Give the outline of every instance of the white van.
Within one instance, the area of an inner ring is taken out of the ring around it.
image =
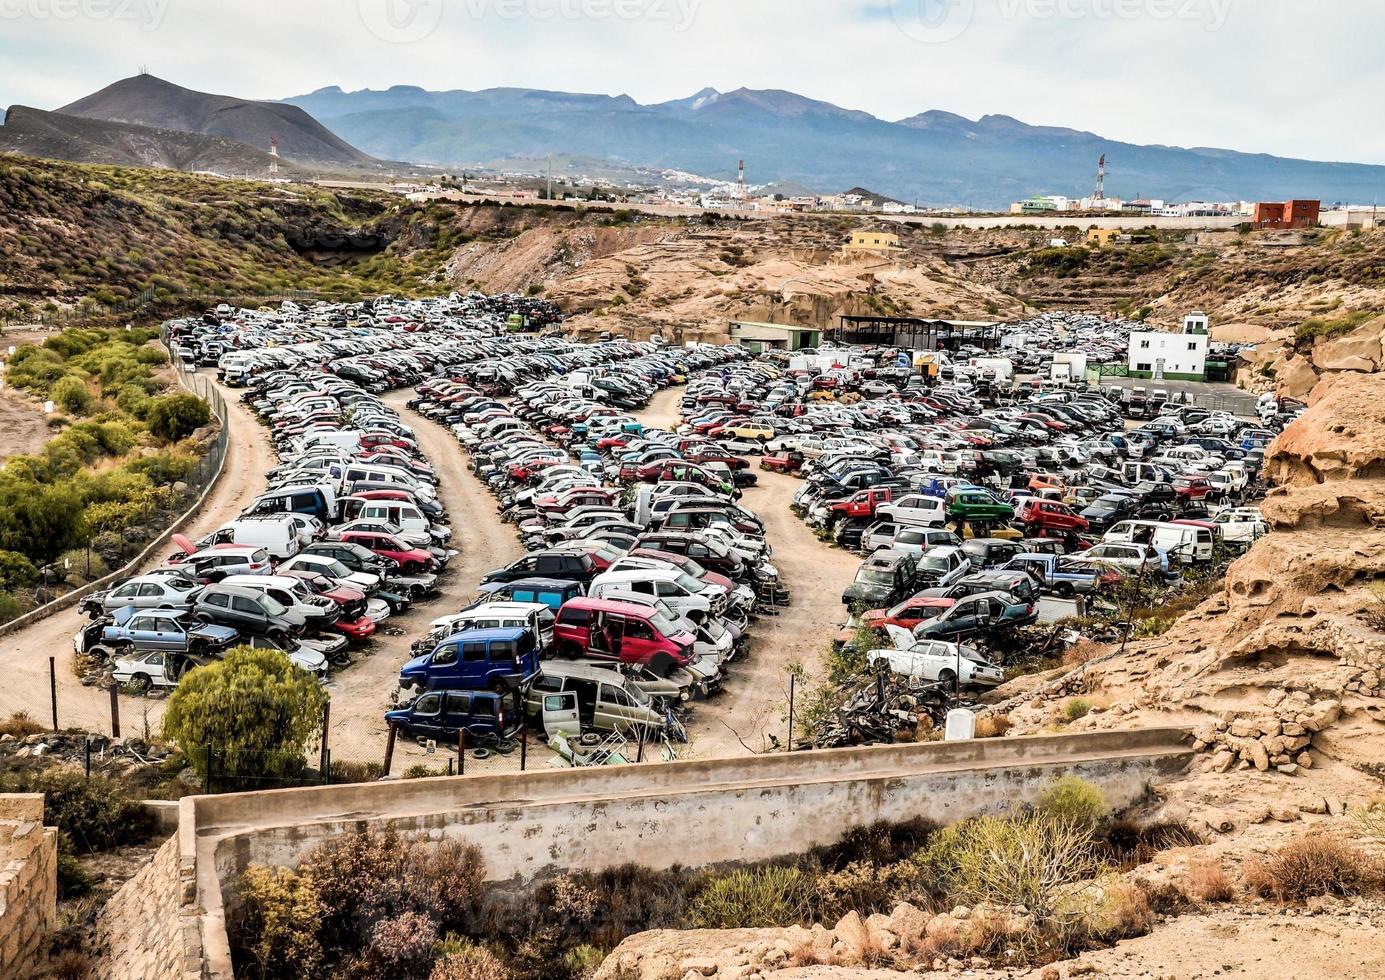
[[[400,528],[407,535],[428,535],[435,544],[445,544],[453,536],[450,528],[433,525],[416,505],[405,501],[377,501],[366,503],[361,508],[357,519],[391,524]]]
[[[353,464],[346,467],[343,476],[344,483],[367,482],[375,482],[393,484],[405,489],[415,496],[430,500],[436,498],[436,489],[432,485],[418,479],[403,469],[384,465]]]
[[[225,525],[209,536],[198,542],[200,549],[229,544],[246,547],[263,548],[276,562],[286,560],[298,554],[303,545],[303,524],[294,515],[285,513],[249,516],[240,518]]]
[[[497,601],[484,603],[435,620],[430,623],[430,635],[444,631],[449,635],[472,629],[528,629],[534,634],[539,650],[553,645],[555,614],[548,605]]]
[[[1205,530],[1192,526],[1149,521],[1125,521],[1115,525],[1103,537],[1104,543],[1133,543],[1150,544],[1166,553],[1172,561],[1191,562],[1210,561],[1214,558],[1215,543],[1211,534]]]
[[[722,588],[705,583],[680,570],[633,569],[626,571],[604,573],[593,580],[588,590],[588,597],[600,599],[612,592],[629,592],[661,599],[678,614],[696,623],[722,612],[727,600],[726,591]]]

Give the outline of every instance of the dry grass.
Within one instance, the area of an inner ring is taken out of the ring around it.
[[[1107,651],[1107,647],[1084,638],[1076,642],[1066,650],[1062,658],[1063,665],[1069,667],[1078,667],[1086,664]]]
[[[1222,903],[1231,901],[1235,895],[1235,886],[1220,860],[1213,858],[1208,858],[1192,864],[1184,890],[1189,898],[1201,903]]]
[[[986,714],[978,718],[975,724],[975,738],[983,739],[1004,737],[1014,725],[1007,715]]]
[[[1316,896],[1350,896],[1379,889],[1385,881],[1380,862],[1356,847],[1328,833],[1296,838],[1268,857],[1251,862],[1245,870],[1245,883],[1253,893],[1285,903],[1297,903]]]
[[[17,739],[22,739],[30,735],[39,734],[47,730],[44,726],[36,721],[25,711],[14,712],[8,719],[0,721],[0,735],[10,735]]]

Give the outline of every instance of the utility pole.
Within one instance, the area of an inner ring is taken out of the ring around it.
[[[551,153],[548,153],[548,160],[547,189],[547,200],[553,201],[553,158]]]

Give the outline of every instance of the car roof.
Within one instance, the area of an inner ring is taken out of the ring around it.
[[[526,628],[506,628],[463,630],[448,637],[444,642],[449,642],[458,640],[491,642],[500,641],[514,641],[522,638],[530,633]]]

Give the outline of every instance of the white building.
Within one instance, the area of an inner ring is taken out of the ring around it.
[[[1181,332],[1139,331],[1131,333],[1128,369],[1131,377],[1151,378],[1155,380],[1189,380],[1200,381],[1205,378],[1209,335],[1209,319],[1205,313],[1197,312],[1185,316]]]

